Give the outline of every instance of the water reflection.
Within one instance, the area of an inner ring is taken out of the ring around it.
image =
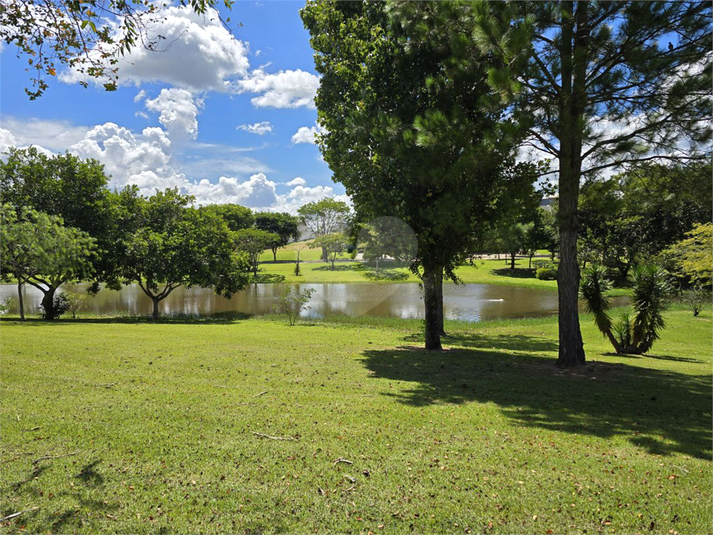
[[[310,309],[303,315],[313,317],[335,314],[382,316],[405,318],[424,318],[422,292],[417,284],[361,284],[294,284],[299,289],[312,288],[316,290],[310,302]],[[557,292],[495,285],[471,284],[460,285],[446,284],[444,288],[444,312],[446,318],[470,321],[506,318],[557,314]],[[211,290],[197,287],[188,289],[178,288],[161,303],[161,314],[207,315],[226,312],[236,312],[248,314],[264,314],[272,312],[284,284],[253,284],[235,295],[229,300],[214,294]],[[115,314],[148,315],[153,308],[150,300],[136,284],[124,287],[121,291],[102,290],[95,297],[87,296],[82,312],[92,314]],[[36,314],[41,299],[41,292],[33,287],[25,287],[25,310],[28,315]],[[0,299],[17,296],[16,285],[0,285]],[[87,284],[67,284],[62,290],[80,293],[85,291]],[[615,298],[613,305],[618,306],[626,303],[626,298]]]

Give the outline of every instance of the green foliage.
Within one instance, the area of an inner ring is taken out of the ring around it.
[[[103,280],[113,271],[111,250],[116,242],[116,232],[113,226],[114,221],[111,195],[107,187],[108,179],[104,173],[103,166],[96,160],[82,160],[70,154],[48,156],[31,147],[26,149],[10,149],[4,161],[0,162],[0,199],[3,204],[9,204],[20,214],[25,208],[62,218],[64,226],[76,228],[86,233],[95,240],[97,249],[101,254],[95,256],[92,262],[87,264],[87,272],[76,275],[88,281],[91,275]]]
[[[594,315],[595,322],[599,330],[609,338],[617,353],[641,354],[649,351],[665,326],[663,314],[673,290],[665,272],[661,267],[653,265],[637,266],[633,272],[633,292],[632,296],[633,314],[626,313],[618,321],[613,323],[607,313],[610,305],[605,293],[611,288],[611,282],[607,279],[605,268],[596,265],[584,270],[580,292],[581,297],[585,302],[586,310]]]
[[[502,60],[501,66],[490,66],[488,81],[505,102],[511,103],[514,118],[529,131],[529,144],[557,159],[559,201],[557,223],[560,234],[560,261],[563,267],[558,285],[563,294],[560,304],[560,366],[576,366],[585,363],[576,299],[579,276],[577,249],[578,216],[577,207],[582,178],[595,176],[600,170],[628,163],[682,158],[672,154],[684,137],[690,141],[684,159],[705,158],[711,136],[711,4],[703,2],[606,2],[509,1],[505,2],[477,2],[469,5],[475,20],[474,39],[481,50]],[[606,127],[612,124],[623,126],[619,128]]]
[[[67,304],[67,310],[72,313],[72,319],[76,319],[77,313],[84,307],[87,296],[86,294],[81,294],[73,292],[62,292],[59,296],[63,296]]]
[[[409,278],[409,274],[405,272],[402,272],[385,269],[381,269],[377,271],[365,271],[364,275],[367,279],[377,281],[389,281],[393,282],[404,281]]]
[[[119,60],[137,46],[150,51],[159,52],[166,49],[165,37],[155,35],[151,27],[160,16],[161,6],[149,0],[86,0],[79,2],[68,0],[51,0],[40,2],[24,2],[18,1],[4,2],[0,11],[0,41],[16,49],[18,54],[27,55],[32,89],[26,87],[25,91],[32,101],[41,96],[48,87],[46,77],[55,77],[59,68],[64,65],[82,74],[86,78],[79,83],[87,88],[89,80],[101,81],[107,91],[116,91],[119,75]],[[180,0],[180,5],[188,5],[196,14],[203,15],[211,8],[221,3],[228,7],[232,6],[232,0]]]
[[[297,287],[289,286],[285,286],[278,300],[278,304],[276,308],[277,312],[287,315],[290,327],[295,325],[302,311],[310,308],[307,304],[316,290],[312,288],[305,289],[300,291]]]
[[[309,245],[310,248],[321,248],[324,252],[325,261],[331,264],[331,268],[333,271],[336,259],[339,254],[345,252],[349,244],[349,237],[340,232],[336,232],[317,237]]]
[[[287,213],[278,213],[267,212],[255,214],[255,228],[275,234],[279,238],[271,243],[270,247],[273,253],[273,260],[277,261],[277,249],[286,245],[292,240],[298,240],[300,235],[298,226],[300,219]]]
[[[48,320],[59,319],[66,311],[70,309],[71,304],[67,296],[64,292],[62,292],[53,296],[51,307],[49,310],[47,307],[47,303],[43,301],[39,306],[41,319]]]
[[[513,155],[513,128],[487,85],[487,69],[493,56],[480,55],[473,44],[461,38],[473,31],[473,20],[459,4],[442,3],[311,2],[300,12],[304,23],[310,33],[316,68],[322,77],[316,100],[321,124],[327,131],[319,137],[319,146],[336,179],[344,185],[362,222],[381,216],[394,216],[405,222],[416,234],[418,252],[413,264],[414,271],[422,268],[424,278],[434,282],[425,285],[427,314],[440,324],[443,300],[438,298],[443,275],[454,276],[453,271],[477,246],[486,223],[534,183],[534,168],[528,164],[515,165]],[[434,324],[428,331],[434,348],[438,347],[434,332],[443,330]]]
[[[317,237],[333,233],[338,231],[346,224],[350,210],[346,203],[330,198],[325,198],[319,201],[307,203],[298,209],[298,213],[302,221],[309,230]]]
[[[705,288],[711,286],[713,266],[713,223],[696,224],[693,229],[685,234],[685,238],[663,252],[663,258],[666,266],[670,272],[687,283]]]
[[[96,241],[86,233],[76,228],[64,226],[62,218],[49,215],[26,208],[18,214],[10,204],[2,205],[0,232],[0,250],[2,277],[7,278],[10,274],[21,284],[28,283],[43,292],[43,318],[50,320],[55,319],[55,292],[59,286],[65,282],[78,279],[92,274],[92,262],[96,253]]]
[[[706,291],[700,287],[695,287],[685,293],[684,299],[695,317],[699,316],[700,313],[704,304],[711,302],[711,293]]]
[[[214,204],[201,206],[200,210],[210,214],[216,215],[223,219],[231,231],[237,231],[250,228],[255,224],[255,216],[249,208],[240,205],[232,204]]]
[[[557,270],[553,268],[538,268],[536,271],[536,275],[537,279],[542,280],[556,280],[557,276]]]
[[[153,317],[158,320],[158,304],[179,286],[190,287],[194,285],[213,288],[216,293],[229,297],[246,285],[249,265],[247,257],[234,251],[231,234],[224,220],[214,213],[189,207],[193,198],[178,194],[177,189],[168,189],[147,199],[127,195],[123,198],[138,212],[133,229],[125,234],[117,247],[120,251],[119,257],[119,282],[124,283],[136,282],[154,302]]]
[[[9,297],[0,301],[0,315],[5,315],[11,310],[16,307],[16,299]]]
[[[237,250],[245,253],[248,257],[253,274],[256,276],[259,263],[259,258],[262,252],[272,244],[280,240],[280,237],[276,234],[253,228],[242,229],[232,233],[232,240]]]

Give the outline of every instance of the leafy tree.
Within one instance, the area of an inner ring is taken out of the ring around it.
[[[158,191],[148,199],[138,198],[129,193],[123,197],[133,205],[136,201],[140,210],[135,229],[123,237],[119,281],[126,284],[135,282],[153,302],[152,319],[159,319],[159,305],[172,291],[181,286],[189,288],[194,285],[213,288],[216,293],[229,297],[247,284],[248,261],[246,257],[234,251],[229,230],[225,222],[216,215],[189,207],[193,197],[180,195],[177,190],[168,189],[162,192]]]
[[[92,263],[85,264],[89,271],[76,276],[84,280],[90,280],[89,270],[96,279],[105,280],[110,277],[114,267],[110,252],[116,243],[116,233],[112,226],[113,222],[111,194],[107,187],[108,179],[104,172],[103,165],[93,159],[83,160],[70,154],[48,156],[31,147],[26,149],[10,149],[4,162],[0,162],[0,201],[11,205],[20,213],[23,208],[30,208],[49,215],[61,217],[65,226],[76,228],[87,233],[96,240],[96,246],[99,254],[94,257]]]
[[[298,213],[302,222],[316,238],[338,231],[348,223],[350,210],[346,203],[330,198],[325,198],[319,201],[307,203],[298,209]],[[327,261],[326,254],[326,250],[323,249],[322,256],[325,262]]]
[[[473,12],[478,23],[475,36],[481,49],[503,59],[503,67],[490,69],[489,81],[513,107],[514,117],[530,130],[530,143],[557,160],[559,177],[558,223],[560,232],[559,297],[559,366],[577,366],[586,362],[576,306],[580,273],[577,261],[578,203],[581,178],[605,169],[636,161],[679,160],[698,156],[695,147],[710,140],[711,92],[711,4],[704,2],[649,2],[627,1],[599,2],[580,0],[574,1],[488,2],[473,3]],[[685,138],[690,139],[690,148],[684,153],[672,151]]]
[[[224,220],[231,231],[237,231],[243,229],[251,228],[255,222],[255,216],[249,208],[240,205],[232,204],[215,204],[202,206],[200,210],[210,214],[216,215]]]
[[[278,299],[277,311],[287,315],[290,326],[294,326],[302,311],[310,308],[307,304],[316,290],[312,288],[301,290],[295,287],[289,286],[284,286]]]
[[[339,254],[346,251],[349,243],[348,237],[342,233],[331,233],[316,238],[309,244],[310,248],[320,248],[324,251],[326,251],[325,257],[325,261],[331,264],[331,268],[333,271],[336,259]]]
[[[514,271],[515,265],[516,255],[520,253],[526,249],[528,236],[534,226],[534,223],[515,223],[504,226],[500,229],[502,242],[504,249],[508,254],[510,258],[510,269]]]
[[[702,288],[710,287],[713,274],[713,222],[704,224],[696,224],[691,232],[686,233],[685,238],[665,251],[663,256],[666,260],[670,272],[694,286]]]
[[[411,266],[422,278],[424,290],[426,349],[440,349],[443,330],[442,284],[444,275],[455,278],[453,271],[474,250],[487,220],[496,218],[501,199],[535,181],[527,165],[513,166],[511,130],[504,118],[504,110],[493,98],[487,83],[487,57],[475,56],[476,50],[462,38],[474,29],[463,4],[441,3],[365,3],[318,1],[309,3],[300,13],[310,36],[317,70],[322,76],[316,100],[321,124],[327,131],[318,138],[322,153],[334,174],[334,180],[343,184],[363,222],[379,216],[399,217],[414,230],[418,243],[418,255]],[[452,14],[457,23],[443,25]]]
[[[279,236],[276,234],[253,228],[242,229],[232,234],[232,239],[237,250],[246,253],[249,259],[249,264],[254,276],[257,276],[260,255],[275,242],[279,240]]]
[[[43,293],[41,304],[44,319],[54,320],[62,313],[55,301],[55,293],[59,286],[68,281],[74,280],[91,273],[92,258],[95,253],[95,240],[86,233],[76,228],[64,226],[62,218],[27,209],[22,210],[20,218],[12,205],[4,204],[1,212],[2,219],[0,249],[3,279],[11,274],[17,281],[21,319],[24,320],[24,309],[22,293],[22,286],[25,282],[35,287]]]
[[[276,255],[277,249],[286,245],[292,240],[299,240],[299,218],[286,213],[273,213],[267,212],[255,214],[255,225],[258,229],[278,235],[279,239],[270,244],[274,261],[276,261]]]
[[[66,65],[89,77],[104,80],[104,88],[109,91],[116,90],[120,58],[139,45],[150,51],[161,51],[171,44],[164,43],[165,37],[150,33],[151,24],[161,19],[161,4],[146,0],[85,0],[78,2],[67,0],[52,0],[36,1],[8,0],[3,2],[0,11],[0,40],[8,45],[17,47],[19,53],[27,56],[33,89],[25,88],[26,93],[33,100],[42,95],[48,86],[45,77],[55,76],[60,65]],[[197,14],[205,14],[207,10],[219,4],[216,0],[180,0],[180,5],[189,5]],[[229,8],[232,4],[232,0],[222,0],[223,4]],[[89,84],[85,81],[80,83],[85,87]]]

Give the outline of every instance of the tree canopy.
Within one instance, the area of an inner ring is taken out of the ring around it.
[[[194,285],[213,289],[216,293],[229,297],[247,284],[248,261],[245,256],[234,251],[228,227],[218,216],[191,207],[192,197],[179,194],[177,190],[168,189],[163,192],[159,191],[148,199],[127,194],[123,198],[129,201],[139,213],[134,229],[124,235],[119,267],[119,280],[123,283],[137,283],[145,294],[153,300],[153,319],[159,319],[159,303],[178,287],[190,287]]]
[[[489,82],[512,107],[514,118],[529,130],[528,143],[542,154],[550,155],[558,162],[559,188],[558,221],[560,230],[559,299],[559,366],[578,366],[585,362],[578,312],[579,267],[577,263],[578,203],[581,177],[630,162],[678,160],[700,157],[698,149],[711,139],[711,4],[706,2],[649,2],[627,1],[597,2],[581,0],[575,2],[541,1],[473,2],[472,10],[477,23],[474,37],[481,50],[502,59],[502,65],[490,68]]]
[[[90,274],[92,267],[92,259],[95,254],[95,240],[86,233],[76,228],[65,226],[61,217],[50,215],[26,208],[18,214],[11,204],[2,204],[0,238],[0,252],[3,279],[12,274],[17,280],[21,318],[24,319],[22,296],[22,284],[27,283],[40,290],[43,295],[41,304],[45,319],[52,320],[59,316],[55,304],[55,293],[59,286],[66,282],[79,279]]]
[[[244,252],[249,259],[249,264],[254,276],[257,276],[260,255],[274,243],[280,239],[279,235],[255,228],[247,228],[232,233],[232,242],[238,251]]]
[[[424,284],[426,315],[426,348],[441,349],[440,336],[443,331],[442,284],[443,273],[453,277],[453,268],[472,251],[485,222],[496,215],[499,200],[535,180],[529,165],[514,165],[512,128],[504,116],[504,108],[494,99],[487,82],[487,59],[461,38],[462,34],[440,24],[452,16],[467,34],[472,31],[472,22],[461,4],[441,3],[364,3],[311,1],[300,13],[310,34],[317,70],[322,76],[316,100],[321,125],[326,131],[318,140],[322,153],[333,172],[335,181],[343,183],[363,221],[380,216],[399,217],[413,229],[418,241],[418,253],[412,269],[420,271]]]
[[[292,240],[296,240],[300,237],[299,226],[299,218],[286,213],[263,212],[255,214],[255,228],[278,235],[278,239],[272,242],[269,246],[273,253],[273,258],[276,262],[276,257],[277,249],[286,245]]]
[[[24,89],[32,100],[42,95],[48,87],[46,78],[56,76],[59,66],[67,66],[90,78],[102,80],[105,89],[111,91],[116,89],[119,75],[119,59],[138,46],[154,51],[160,51],[171,44],[165,42],[165,36],[150,33],[151,24],[161,20],[161,9],[166,5],[148,0],[84,0],[80,1],[64,0],[3,0],[0,10],[0,40],[8,45],[16,47],[19,54],[26,55],[32,88]],[[228,7],[232,7],[232,0],[179,0],[180,5],[189,7],[199,14],[205,14],[207,10],[221,3]],[[88,81],[79,82],[86,87]]]

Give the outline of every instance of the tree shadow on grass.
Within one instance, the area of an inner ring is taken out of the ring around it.
[[[100,324],[184,324],[189,325],[212,324],[228,324],[249,319],[253,315],[234,311],[229,311],[205,315],[186,315],[162,316],[157,321],[146,315],[134,316],[113,316],[79,317],[75,319],[65,318],[52,321],[47,321],[36,318],[28,318],[24,323],[17,318],[3,318],[0,323],[10,323],[19,325],[34,326],[69,325]]]
[[[313,271],[341,271],[339,272],[348,271],[355,271],[356,269],[357,262],[345,262],[340,264],[338,260],[335,264],[334,268],[332,268],[331,263],[329,265],[325,264],[318,267],[313,268]]]
[[[540,339],[523,336],[510,337],[501,335],[490,340],[483,336],[461,337],[460,347],[444,352],[433,352],[407,347],[383,350],[369,350],[364,353],[364,364],[377,378],[404,381],[412,384],[391,395],[404,404],[420,406],[442,403],[494,402],[515,425],[604,438],[624,436],[632,443],[652,453],[663,454],[678,452],[702,459],[711,459],[711,375],[690,375],[626,365],[595,362],[573,372],[555,369],[553,358],[524,353],[524,348],[534,351],[551,351],[551,347]]]
[[[520,268],[511,269],[509,268],[493,269],[492,272],[499,276],[513,278],[524,279],[522,278],[532,279],[536,278],[536,272],[534,269]]]

